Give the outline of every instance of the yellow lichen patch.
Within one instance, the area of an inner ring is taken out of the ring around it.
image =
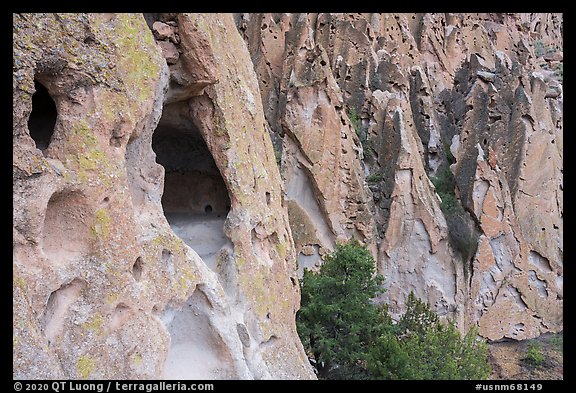
[[[286,245],[284,242],[279,242],[275,244],[275,246],[279,256],[283,259],[285,258],[287,254],[287,250]]]
[[[113,122],[119,119],[130,121],[130,123],[133,123],[132,118],[134,114],[133,112],[129,110],[129,103],[125,94],[122,94],[105,90],[106,91],[102,91],[102,103],[100,107],[104,119],[109,122]]]
[[[180,238],[173,236],[161,234],[154,238],[151,242],[152,246],[156,247],[160,247],[160,246],[164,249],[169,250],[173,254],[177,254],[183,256],[184,250],[184,242]]]
[[[20,289],[24,292],[28,291],[27,290],[27,285],[26,281],[22,276],[18,275],[14,275],[13,278],[13,287],[16,287]]]
[[[119,295],[116,293],[109,293],[106,297],[106,302],[111,305],[115,304],[118,300],[119,299]]]
[[[88,181],[91,172],[95,172],[99,180],[106,186],[111,186],[112,184],[110,173],[113,168],[107,156],[99,147],[98,141],[87,122],[84,120],[79,120],[72,127],[72,131],[69,139],[70,145],[77,154],[68,154],[67,158],[77,165],[78,180],[84,183]]]
[[[136,366],[140,366],[142,363],[142,357],[139,353],[135,353],[132,358],[133,362]]]
[[[69,139],[69,143],[73,146],[80,150],[89,150],[97,146],[97,140],[88,124],[85,120],[78,120],[71,128],[71,134]]]
[[[91,229],[92,234],[96,237],[107,237],[110,231],[110,227],[111,219],[108,210],[105,208],[100,208],[95,213],[95,222]]]
[[[99,336],[100,336],[104,333],[103,330],[103,326],[104,320],[101,314],[99,313],[95,313],[90,320],[82,325],[85,329],[92,331],[93,331]]]
[[[86,355],[81,355],[83,356],[80,356],[76,364],[76,371],[78,376],[83,379],[87,379],[91,374],[94,368],[95,364],[95,362],[91,357]]]
[[[118,270],[120,269],[114,268],[116,267],[112,261],[106,261],[105,263],[104,261],[104,266],[105,272],[106,274],[116,278],[121,276],[124,272],[123,270]]]
[[[157,79],[160,69],[160,55],[156,48],[152,35],[147,28],[141,15],[129,14],[117,14],[108,24],[95,20],[96,26],[100,29],[100,33],[108,37],[110,41],[115,43],[114,48],[118,56],[118,70],[127,70],[127,72],[120,76],[124,83],[124,87],[132,94],[133,98],[142,102],[151,97],[154,92],[154,85],[148,82],[152,79]]]
[[[180,299],[181,298],[185,297],[187,293],[189,288],[197,281],[197,278],[190,266],[184,266],[180,275],[178,282],[178,288],[177,288]]]

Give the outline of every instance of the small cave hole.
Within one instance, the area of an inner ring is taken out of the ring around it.
[[[138,282],[141,280],[143,269],[144,264],[142,258],[138,257],[133,265],[132,270],[132,274],[135,280]]]
[[[266,192],[265,194],[266,200],[267,205],[270,206],[271,200],[271,194],[270,192]]]
[[[164,167],[164,187],[161,201],[164,214],[174,233],[190,247],[195,250],[209,267],[215,266],[218,251],[229,242],[224,232],[224,225],[231,203],[226,184],[208,146],[190,114],[189,106],[175,103],[164,107],[163,114],[152,138],[152,147],[156,155],[156,162]]]
[[[45,86],[36,80],[34,81],[36,91],[32,97],[32,111],[28,120],[28,128],[31,136],[34,141],[37,148],[42,151],[43,155],[46,155],[46,151],[52,139],[57,118],[57,110],[56,105]]]
[[[108,203],[109,201],[109,197],[105,197],[103,200],[104,203]]]
[[[486,145],[487,145],[487,140],[485,137],[483,140],[483,144]]]

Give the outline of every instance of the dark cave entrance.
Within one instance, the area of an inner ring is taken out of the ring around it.
[[[36,80],[35,81],[35,92],[32,97],[32,110],[28,120],[28,128],[31,136],[34,141],[37,148],[45,155],[53,134],[57,118],[57,110],[56,105],[45,86]]]
[[[182,240],[199,254],[210,267],[214,268],[216,253],[229,242],[223,231],[224,222],[230,209],[230,200],[225,183],[207,146],[200,132],[189,120],[185,121],[177,116],[173,116],[165,111],[153,135],[152,147],[156,155],[156,161],[164,167],[165,171],[164,187],[162,199],[162,205],[165,216],[172,229]]]

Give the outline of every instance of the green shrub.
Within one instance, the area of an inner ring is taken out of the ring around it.
[[[444,148],[447,160],[450,165],[454,164],[456,161],[456,160],[450,149],[450,147],[447,143],[446,145],[445,143]]]
[[[542,344],[538,342],[529,343],[527,352],[523,360],[528,364],[532,366],[543,366],[545,358],[543,353]]]
[[[460,252],[464,260],[468,261],[475,253],[477,248],[479,236],[471,224],[469,215],[464,209],[457,197],[455,193],[456,183],[455,177],[447,167],[438,172],[437,176],[429,178],[435,187],[437,193],[441,199],[441,209],[445,216],[447,222],[451,245]]]
[[[274,145],[274,153],[277,165],[280,169],[281,165],[282,155],[282,149],[280,148],[276,148]]]
[[[456,197],[455,192],[456,182],[453,174],[448,168],[444,168],[438,172],[437,176],[429,178],[434,185],[438,194],[442,200],[441,207],[444,213],[451,213],[456,211],[459,205],[459,203]]]
[[[354,241],[345,245],[338,245],[335,251],[326,257],[318,273],[305,270],[301,284],[302,302],[296,318],[298,332],[308,356],[313,360],[320,379],[486,379],[490,372],[485,341],[477,340],[477,331],[473,328],[463,339],[453,324],[443,324],[429,306],[410,293],[406,303],[406,311],[397,324],[393,323],[386,306],[377,306],[373,300],[382,290],[383,277],[375,274],[375,262],[366,248]]]
[[[380,173],[375,173],[370,175],[369,175],[366,180],[370,183],[376,183],[382,181],[383,177],[384,176]]]
[[[550,338],[550,344],[557,350],[563,352],[563,334],[561,333],[557,334],[556,334]]]
[[[338,245],[333,253],[326,257],[318,274],[305,269],[301,285],[301,307],[297,314],[297,329],[305,349],[315,361],[319,377],[330,378],[363,379],[366,375],[365,362],[375,339],[383,332],[381,309],[372,302],[373,298],[383,291],[381,285],[384,277],[375,275],[375,262],[369,251],[356,242],[352,242],[345,245]]]
[[[453,323],[441,323],[436,315],[427,304],[416,298],[411,291],[407,300],[405,313],[399,323],[400,327],[401,347],[407,355],[407,370],[405,374],[411,379],[440,379],[445,380],[468,379],[486,379],[490,375],[491,369],[488,360],[487,346],[485,342],[477,338],[477,329],[471,329],[463,339]]]
[[[353,108],[347,108],[346,112],[351,124],[355,131],[361,143],[365,157],[371,156],[372,144],[367,135],[363,132],[361,119]]]
[[[348,108],[346,111],[348,117],[354,129],[359,137],[361,136],[361,128],[362,128],[361,124],[361,120],[359,116],[353,108]]]
[[[557,76],[561,83],[562,81],[563,83],[563,63],[559,63],[556,68],[555,71],[556,76]]]
[[[534,43],[534,52],[536,56],[537,57],[541,57],[550,54],[554,53],[556,50],[553,45],[546,45],[540,40],[536,40]]]

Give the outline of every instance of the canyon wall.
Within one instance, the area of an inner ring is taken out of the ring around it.
[[[296,332],[294,319],[300,303],[298,278],[306,268],[315,270],[337,243],[356,238],[369,247],[385,280],[384,300],[397,317],[410,290],[428,302],[441,316],[454,320],[462,331],[477,324],[481,335],[491,340],[529,338],[563,329],[563,166],[562,14],[172,14],[13,14],[13,377],[23,379],[304,379],[315,378]]]
[[[456,321],[462,331],[478,323],[481,335],[493,340],[507,338],[524,339],[562,330],[563,290],[562,197],[563,111],[562,14],[237,14],[236,23],[248,45],[258,78],[266,115],[281,167],[300,270],[319,267],[321,257],[339,241],[355,237],[370,246],[388,292],[383,296],[393,315],[399,315],[409,291],[426,300],[438,313]]]

